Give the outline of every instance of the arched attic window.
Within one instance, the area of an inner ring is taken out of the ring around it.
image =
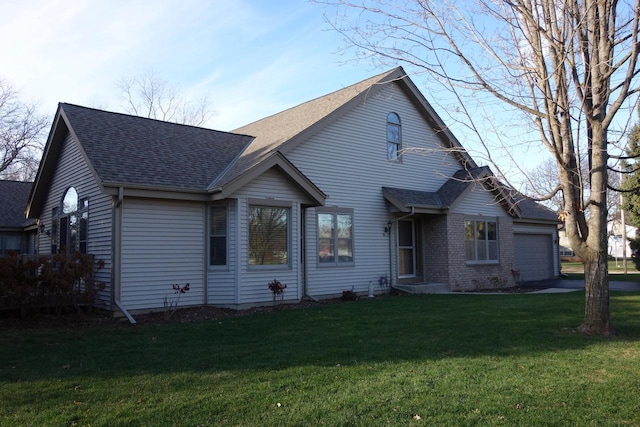
[[[83,254],[87,254],[88,214],[88,199],[84,198],[80,199],[77,191],[73,186],[67,189],[61,201],[60,207],[53,208],[52,215],[52,253],[63,251],[68,254],[78,251]]]

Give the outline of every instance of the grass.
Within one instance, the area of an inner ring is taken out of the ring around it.
[[[640,282],[640,272],[635,267],[634,263],[630,260],[627,261],[627,274],[624,274],[624,271],[622,261],[608,261],[609,275],[609,281]],[[562,262],[562,272],[568,276],[568,279],[575,280],[584,280],[584,275],[583,264],[580,262]]]
[[[0,332],[0,425],[111,426],[252,426],[313,425],[346,426],[393,425],[403,426],[438,425],[574,425],[587,426],[640,425],[640,402],[636,393],[640,388],[640,294],[614,293],[610,301],[618,336],[612,340],[578,335],[574,329],[582,319],[584,295],[580,292],[565,294],[515,295],[436,295],[396,297],[273,312],[209,322],[144,327]]]

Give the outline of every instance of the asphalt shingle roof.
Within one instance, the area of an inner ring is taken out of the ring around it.
[[[229,133],[99,110],[68,104],[60,105],[78,139],[100,179],[104,182],[167,188],[205,190],[243,150],[253,138],[248,136]]]
[[[32,185],[32,182],[24,182],[0,180],[0,228],[21,228],[26,224],[25,209]]]

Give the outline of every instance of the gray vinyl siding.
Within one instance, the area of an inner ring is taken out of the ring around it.
[[[89,211],[87,252],[95,256],[95,260],[101,260],[105,261],[105,267],[94,275],[96,280],[105,284],[105,290],[98,292],[97,305],[109,308],[111,297],[111,247],[112,217],[111,196],[103,193],[83,155],[78,143],[69,133],[64,142],[55,172],[48,189],[47,198],[40,219],[46,230],[51,231],[51,213],[53,207],[59,207],[64,194],[69,187],[73,187],[77,190],[79,198],[89,198]],[[46,255],[51,253],[51,236],[41,232],[38,237],[38,254]]]
[[[172,288],[173,284],[183,285],[190,283],[190,290],[180,296],[179,306],[203,304],[204,299],[205,227],[205,203],[196,203],[124,198],[123,206],[121,288],[121,302],[127,310],[164,308],[164,297],[171,299],[177,297]]]
[[[509,215],[496,200],[490,192],[485,189],[480,183],[471,185],[471,188],[462,195],[451,208],[451,212],[454,213],[469,215],[480,215],[492,217],[505,217]]]
[[[333,267],[317,266],[317,222],[315,209],[309,209],[306,218],[307,242],[308,291],[312,296],[336,295],[346,290],[366,293],[370,282],[375,285],[381,275],[390,273],[390,259],[395,259],[395,254],[389,254],[389,236],[384,234],[384,228],[390,219],[389,208],[382,195],[383,186],[435,192],[456,171],[461,168],[452,155],[443,150],[435,133],[405,95],[394,85],[387,85],[380,95],[369,98],[308,140],[286,153],[287,158],[291,161],[327,195],[326,206],[353,209],[354,261],[353,266]],[[402,156],[402,162],[387,162],[386,120],[388,112],[395,112],[401,117],[402,147],[416,149]]]
[[[208,304],[221,305],[231,305],[236,304],[236,297],[237,293],[236,288],[237,256],[234,256],[237,250],[237,241],[238,237],[237,230],[237,200],[230,200],[223,204],[228,207],[227,254],[227,266],[209,266],[209,258],[205,258],[205,262],[208,267],[207,286]],[[207,225],[207,236],[209,236],[209,229]],[[206,220],[209,221],[208,211]],[[212,205],[207,205],[208,209]],[[208,246],[208,237],[206,243]]]
[[[300,204],[309,202],[304,194],[294,186],[278,171],[271,169],[242,188],[231,196],[238,199],[240,221],[236,224],[241,238],[238,242],[237,250],[233,255],[237,264],[238,281],[241,285],[238,290],[236,304],[251,304],[272,301],[272,295],[267,283],[276,279],[288,285],[284,295],[284,300],[296,301],[302,298],[302,274],[300,254]],[[290,207],[289,228],[289,264],[281,266],[248,266],[248,210],[252,201],[259,205],[262,199],[266,205],[279,205]]]

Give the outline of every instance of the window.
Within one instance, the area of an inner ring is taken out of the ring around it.
[[[289,220],[290,208],[264,206],[249,206],[249,265],[289,265]]]
[[[52,210],[51,245],[51,254],[63,250],[68,254],[78,251],[83,254],[87,254],[88,223],[88,212],[89,202],[87,198],[79,199],[77,191],[71,186],[65,193],[63,197],[59,208],[55,206]]]
[[[227,229],[228,211],[227,206],[212,206],[210,209],[210,238],[209,247],[210,265],[215,266],[223,266],[227,265]]]
[[[0,233],[0,255],[5,255],[13,252],[18,254],[23,252],[23,240],[21,234],[7,233],[6,234]]]
[[[387,159],[393,161],[399,161],[399,153],[401,149],[401,125],[399,116],[395,113],[388,113],[387,120]]]
[[[51,238],[51,254],[55,254],[58,253],[59,243],[59,208],[55,206],[52,210],[52,215]]]
[[[318,214],[318,261],[320,265],[344,265],[353,264],[353,213],[322,212]]]
[[[466,258],[467,262],[476,263],[496,263],[498,259],[497,221],[467,220],[465,223],[465,242]]]

